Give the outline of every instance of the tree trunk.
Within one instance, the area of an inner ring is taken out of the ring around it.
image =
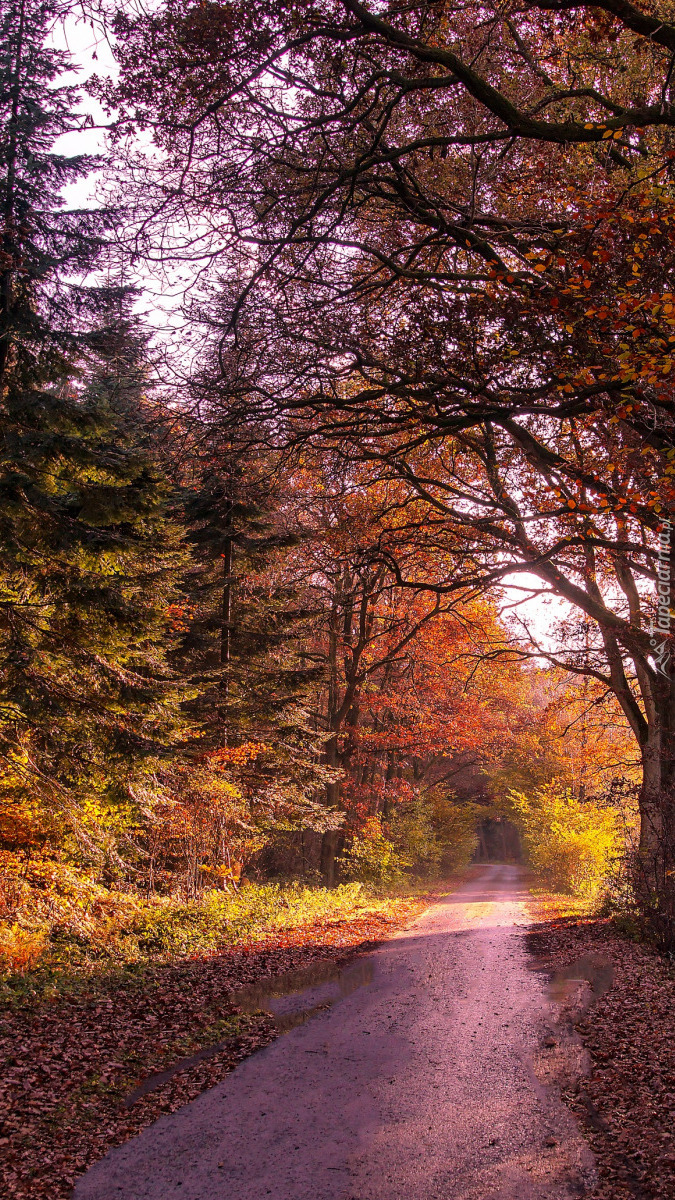
[[[25,16],[25,4],[22,1],[19,12],[19,23],[15,45],[16,57],[11,92],[11,113],[8,129],[5,194],[3,204],[4,230],[2,238],[2,248],[5,265],[0,277],[0,388],[4,388],[7,365],[10,359],[10,344],[14,281],[17,265],[17,247],[15,241],[15,199],[17,160],[17,145],[20,116],[19,112],[21,96],[21,73],[23,62],[23,51]]]
[[[327,887],[333,887],[335,884],[336,868],[336,856],[339,844],[340,833],[339,830],[328,830],[323,835],[322,839],[320,868],[324,882]]]
[[[673,696],[675,679],[665,680],[655,707],[655,719],[650,722],[648,734],[642,749],[643,776],[640,794],[640,830],[639,847],[633,862],[634,882],[644,917],[661,948],[675,950],[675,729]]]
[[[231,650],[232,583],[233,549],[233,538],[229,534],[224,538],[223,561],[223,582],[221,616],[221,629],[220,662],[223,667],[230,667]],[[227,697],[229,683],[227,673],[224,674],[222,688],[225,698]]]

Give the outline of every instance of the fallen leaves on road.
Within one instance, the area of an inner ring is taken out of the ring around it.
[[[575,1025],[591,1057],[591,1070],[563,1097],[579,1119],[597,1159],[599,1180],[591,1200],[672,1200],[675,1195],[675,1041],[672,1022],[675,1016],[675,974],[671,965],[647,947],[630,942],[616,932],[610,921],[568,919],[537,926],[530,936],[531,950],[557,968],[589,954],[612,961],[615,971],[613,985]]]
[[[395,903],[393,915],[373,914],[353,920],[328,921],[275,933],[272,937],[205,959],[187,960],[106,981],[93,979],[91,989],[73,996],[5,1013],[0,1024],[1,1110],[0,1142],[2,1194],[11,1200],[66,1200],[77,1177],[112,1147],[128,1139],[163,1114],[174,1111],[223,1078],[242,1059],[270,1042],[279,1032],[268,1014],[243,1014],[231,1000],[232,991],[288,971],[301,969],[321,960],[341,964],[357,953],[370,948],[420,912],[429,901],[405,899]],[[141,1082],[203,1047],[225,1043],[213,1056],[187,1066],[128,1108],[122,1102]]]

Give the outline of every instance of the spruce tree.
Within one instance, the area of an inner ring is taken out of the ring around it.
[[[203,464],[196,485],[186,490],[185,515],[193,548],[193,563],[186,581],[188,622],[180,653],[182,671],[191,671],[197,694],[189,707],[200,732],[199,750],[236,752],[237,747],[260,744],[265,748],[248,770],[241,769],[238,776],[256,808],[267,813],[269,827],[280,822],[290,827],[311,824],[321,829],[326,815],[319,797],[325,773],[320,766],[320,748],[309,717],[309,706],[318,671],[303,656],[310,618],[285,559],[297,537],[284,526],[274,484],[261,461],[243,463],[232,447],[212,446]]]
[[[67,808],[96,795],[103,806],[129,798],[147,766],[163,756],[181,725],[178,685],[166,663],[177,580],[184,566],[180,528],[169,518],[170,485],[151,453],[152,431],[139,389],[143,387],[142,341],[132,321],[123,316],[109,323],[91,339],[93,348],[85,377],[54,392],[40,422],[32,407],[6,424],[0,479],[0,562],[6,619],[2,641],[2,683],[3,721],[0,745],[14,773],[23,771],[28,785],[65,802]]]
[[[78,88],[58,84],[59,78],[73,66],[66,54],[49,46],[50,33],[61,12],[50,0],[17,0],[0,8],[0,205],[2,209],[0,272],[0,385],[4,404],[26,402],[28,393],[41,392],[47,384],[61,383],[81,343],[83,319],[95,312],[101,298],[100,290],[72,282],[83,278],[96,262],[114,218],[108,210],[67,208],[61,192],[64,186],[78,181],[99,164],[97,159],[85,155],[65,156],[52,151],[57,138],[80,128],[84,120],[77,112]]]
[[[67,210],[60,195],[62,187],[91,169],[91,159],[56,155],[51,148],[58,135],[77,126],[75,90],[57,84],[69,61],[47,44],[56,12],[52,4],[20,0],[15,6],[3,6],[0,28],[0,107],[4,119],[0,143],[0,187],[4,218],[0,286],[0,745],[5,796],[37,795],[71,816],[70,825],[85,826],[84,811],[101,819],[113,799],[128,804],[143,765],[164,752],[178,717],[178,696],[165,660],[165,637],[180,559],[177,531],[168,519],[169,486],[152,453],[143,397],[146,386],[143,338],[122,289],[72,283],[94,269],[111,217],[107,212]]]

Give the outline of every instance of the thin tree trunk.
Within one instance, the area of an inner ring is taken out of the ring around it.
[[[229,667],[231,656],[231,647],[232,591],[233,541],[231,536],[226,536],[224,544],[223,559],[223,580],[221,622],[220,662],[223,667]],[[227,671],[223,678],[223,691],[226,698],[228,693],[229,683]]]
[[[230,691],[230,669],[232,642],[232,575],[234,548],[229,513],[231,505],[228,505],[222,555],[223,571],[220,638],[220,656],[221,674],[219,687],[222,700],[221,716],[223,721],[223,738],[226,743],[228,734],[227,723],[228,715],[227,708]]]
[[[328,830],[323,835],[321,849],[321,861],[320,865],[322,876],[327,887],[332,887],[335,885],[336,873],[336,855],[338,850],[340,834],[339,830]]]
[[[19,23],[16,42],[16,62],[12,87],[12,106],[8,132],[7,167],[6,185],[3,206],[4,230],[2,240],[2,250],[7,265],[0,275],[0,309],[2,324],[0,328],[0,389],[4,388],[5,376],[10,354],[10,332],[16,252],[14,224],[15,220],[15,193],[18,150],[17,146],[21,89],[21,75],[25,19],[25,0],[21,1],[19,13]]]

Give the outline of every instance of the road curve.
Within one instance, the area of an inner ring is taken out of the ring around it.
[[[517,867],[493,864],[473,871],[470,879],[370,956],[373,980],[239,1065],[225,1081],[109,1154],[78,1182],[73,1200],[320,1200],[564,1200],[585,1195],[593,1175],[592,1159],[567,1109],[536,1078],[531,1059],[551,1026],[551,1008],[540,976],[527,969],[525,895]]]

